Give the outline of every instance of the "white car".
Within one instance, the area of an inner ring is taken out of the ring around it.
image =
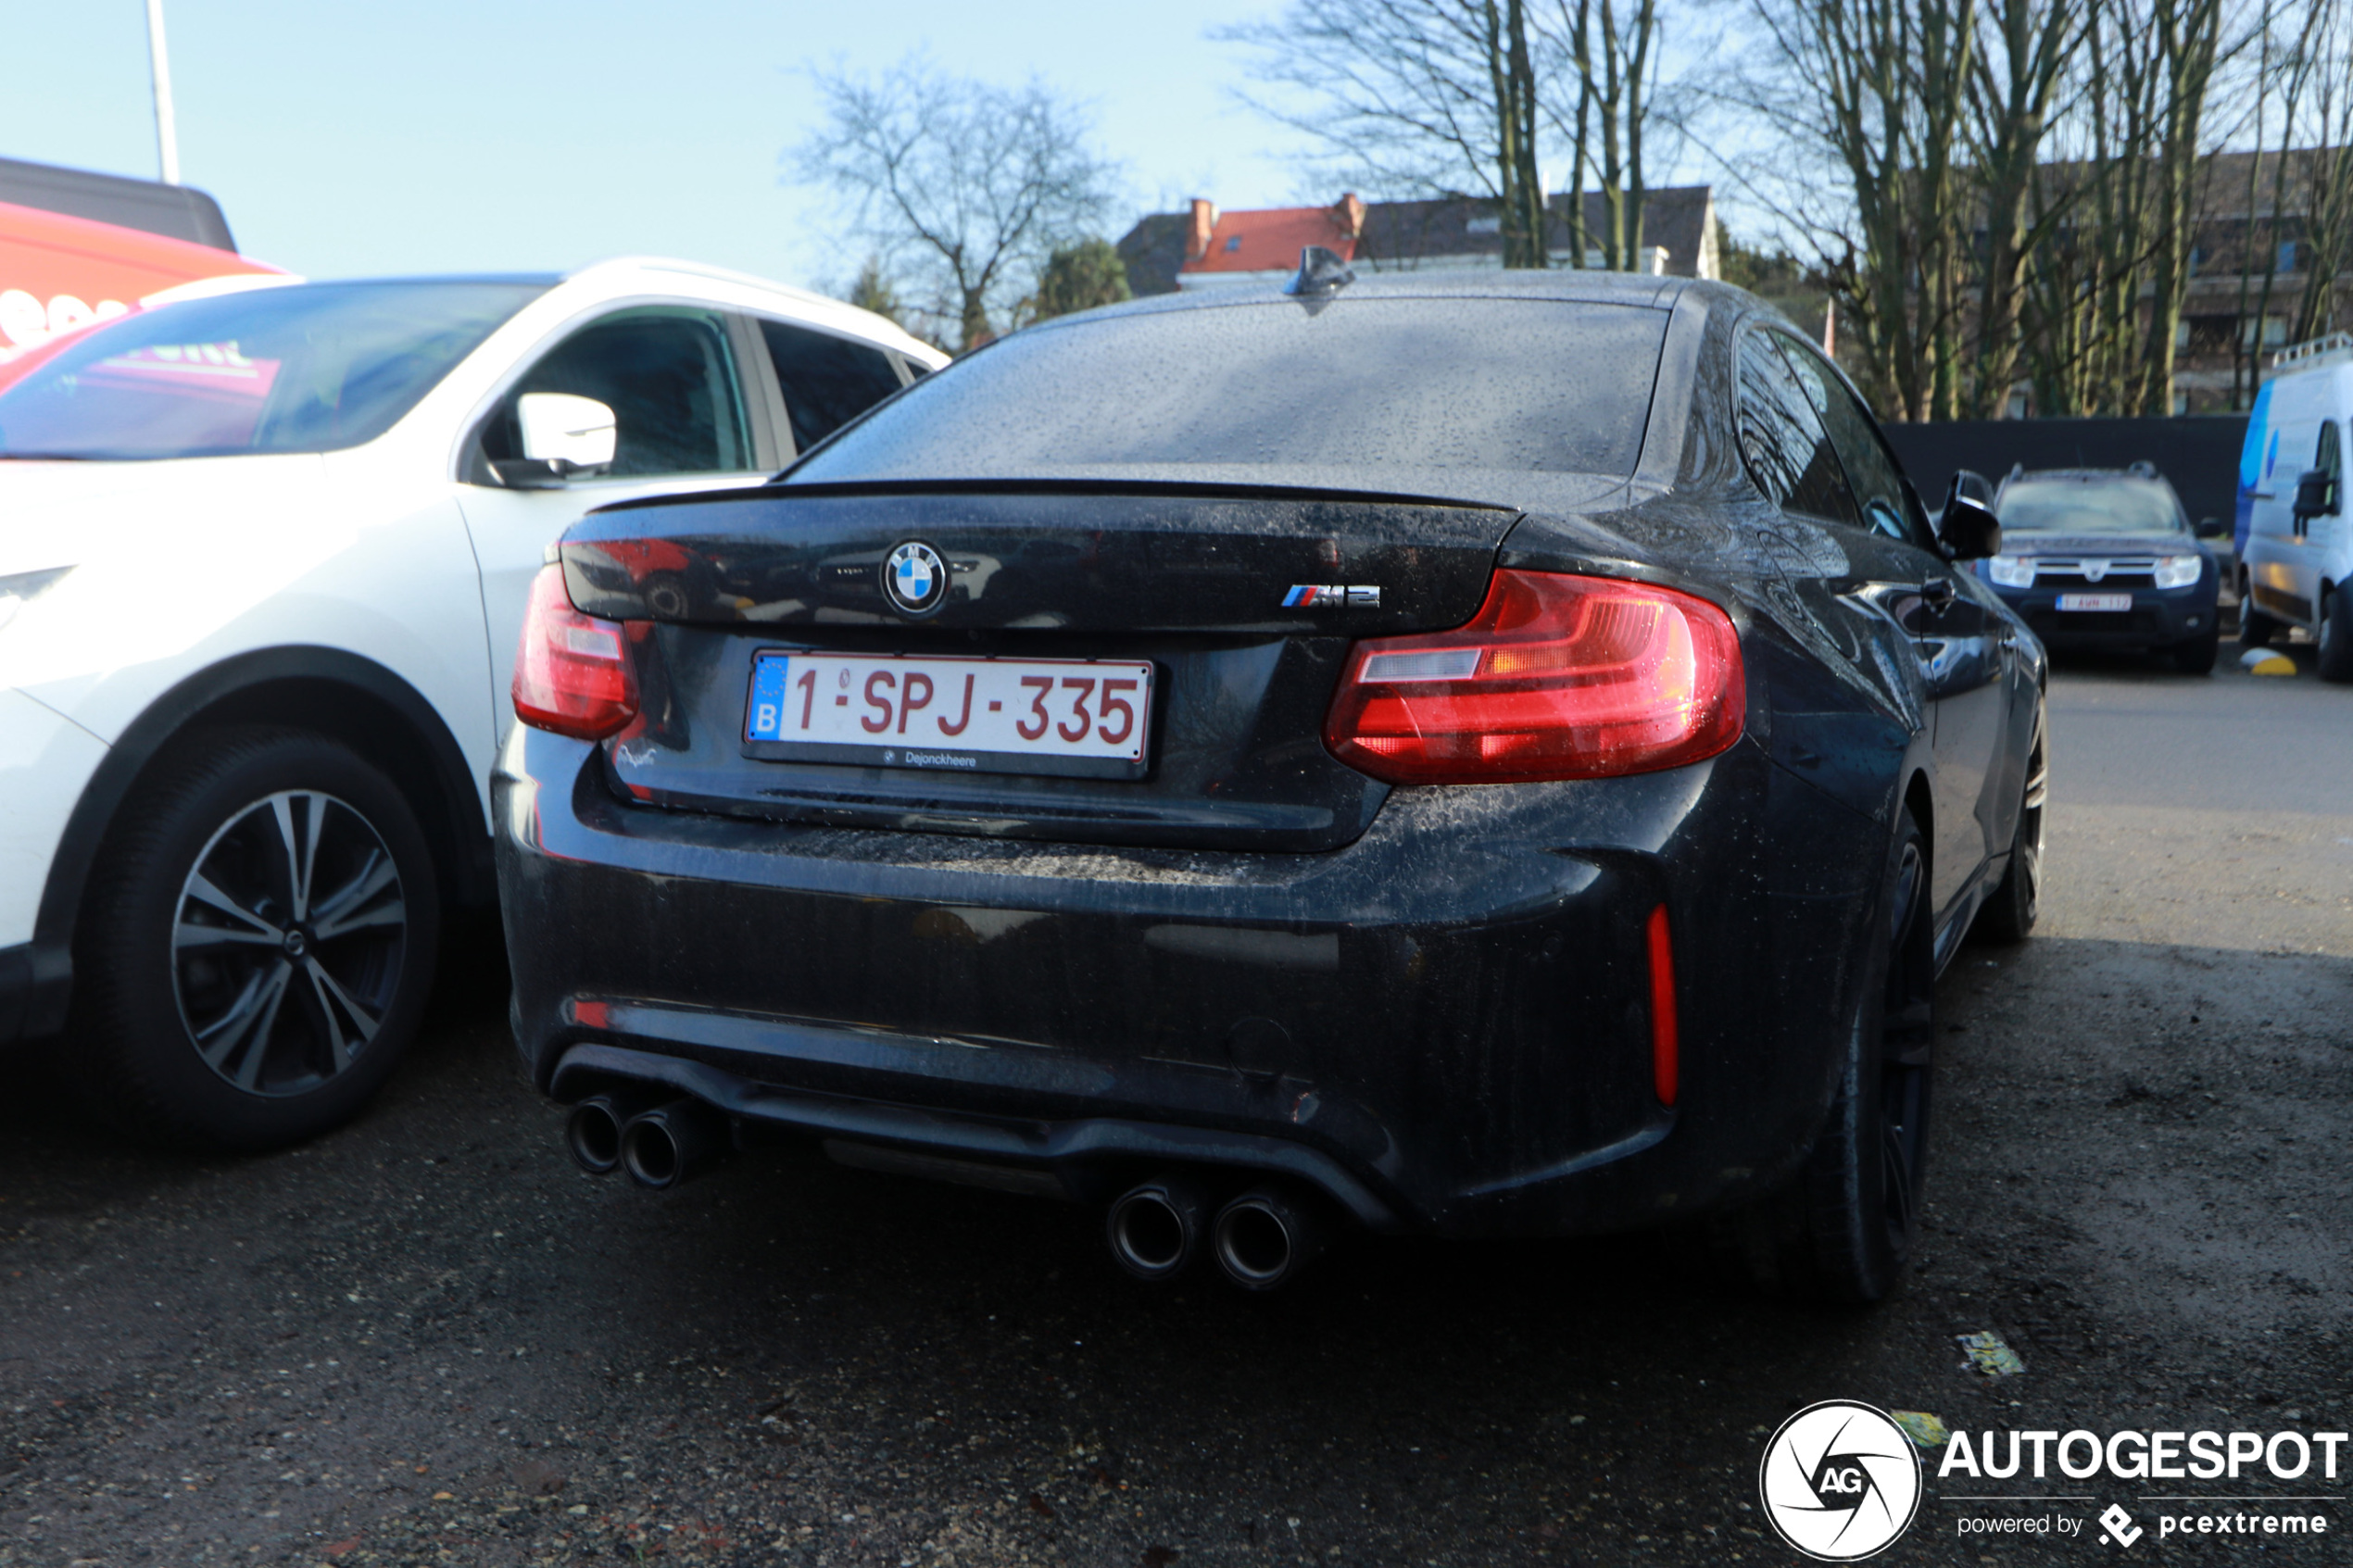
[[[253,1149],[308,1136],[350,1115],[382,1082],[413,1034],[430,985],[443,905],[494,897],[485,779],[512,712],[507,693],[528,590],[552,538],[588,508],[651,493],[756,483],[841,423],[946,360],[883,319],[819,296],[684,263],[623,259],[557,277],[279,282],[145,311],[96,329],[0,390],[0,1042],[70,1031],[69,1068],[92,1102],[135,1133],[184,1146]]]

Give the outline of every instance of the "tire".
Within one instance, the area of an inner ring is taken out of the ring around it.
[[[201,1152],[254,1152],[310,1138],[350,1119],[384,1082],[413,1038],[431,986],[440,923],[434,860],[408,800],[383,774],[344,746],[305,731],[254,727],[208,733],[177,748],[124,801],[100,856],[76,935],[76,985],[67,1067],[82,1097],[100,1117],[141,1140]]]
[[[2322,601],[2318,640],[2317,671],[2322,680],[2336,684],[2353,683],[2353,586],[2340,584],[2328,588]]]
[[[2048,768],[2045,709],[2038,700],[2026,763],[2021,803],[2006,874],[1975,920],[1972,935],[1996,943],[2016,944],[2029,937],[2039,917]]]
[[[2268,614],[2255,608],[2251,593],[2243,593],[2239,608],[2238,644],[2245,648],[2269,647],[2283,624]]]
[[[1904,1282],[1917,1235],[1932,1078],[1933,978],[1925,838],[1907,810],[1891,847],[1861,997],[1845,1043],[1839,1086],[1829,1114],[1795,1175],[1780,1189],[1753,1204],[1707,1218],[1691,1236],[1710,1271],[1771,1293],[1831,1304],[1863,1304],[1885,1299]]]
[[[2182,673],[2194,676],[2204,676],[2211,673],[2218,660],[2220,638],[2218,630],[2198,638],[2174,645],[2167,651],[2175,669]]]

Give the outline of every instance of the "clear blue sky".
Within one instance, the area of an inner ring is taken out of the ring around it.
[[[559,270],[617,253],[669,254],[821,287],[847,280],[857,261],[826,243],[831,203],[820,190],[786,183],[781,156],[813,122],[809,64],[878,70],[922,45],[947,68],[1011,83],[1031,73],[1095,106],[1102,149],[1126,165],[1129,201],[1114,226],[1198,192],[1230,207],[1279,205],[1304,195],[1280,131],[1234,103],[1226,87],[1243,79],[1240,52],[1204,36],[1212,25],[1271,13],[1278,0],[1206,0],[1194,6],[969,0],[165,0],[183,180],[220,198],[245,253],[313,277],[462,270]],[[155,178],[157,170],[143,0],[12,0],[1,9],[0,155]]]

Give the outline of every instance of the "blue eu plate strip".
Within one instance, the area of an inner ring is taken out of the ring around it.
[[[786,657],[763,657],[755,661],[751,694],[748,710],[746,738],[750,741],[775,740],[782,738],[790,659]]]

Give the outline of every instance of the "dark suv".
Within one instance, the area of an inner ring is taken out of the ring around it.
[[[2011,470],[1994,498],[2002,529],[2002,553],[1977,564],[1981,574],[2054,650],[2094,648],[2163,652],[2185,673],[2207,674],[2216,662],[2219,571],[2191,526],[2171,485],[2145,462],[2124,470]]]

